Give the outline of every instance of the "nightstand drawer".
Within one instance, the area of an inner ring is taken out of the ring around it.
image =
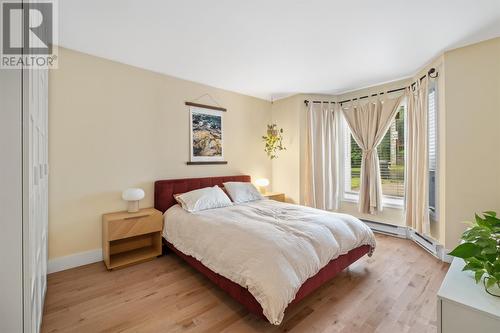
[[[283,193],[267,193],[263,195],[263,196],[269,199],[282,202],[285,202],[285,194]]]
[[[150,215],[145,214],[117,220],[108,221],[108,239],[109,241],[131,237],[145,234],[155,232],[162,231],[162,220],[161,215],[156,214]]]

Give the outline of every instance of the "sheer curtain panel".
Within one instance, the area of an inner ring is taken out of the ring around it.
[[[320,209],[331,210],[337,209],[339,205],[338,162],[338,120],[339,112],[335,104],[331,103],[313,103],[311,100],[307,114],[307,143],[306,166],[306,186],[305,201],[306,205]]]
[[[428,118],[427,110],[428,102],[428,78],[416,82],[414,89],[407,87],[406,94],[408,100],[407,119],[407,142],[406,167],[405,206],[406,224],[418,232],[428,235],[430,230],[428,203]]]

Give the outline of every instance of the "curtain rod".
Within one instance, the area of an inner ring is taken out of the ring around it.
[[[387,91],[387,92],[376,93],[371,95],[362,96],[362,97],[345,100],[339,102],[321,101],[311,101],[313,103],[330,103],[335,104],[337,103],[342,104],[351,101],[359,100],[380,95],[392,93],[405,90],[407,88],[412,88],[416,83],[415,81],[408,86],[395,89]],[[421,81],[427,76],[431,78],[437,78],[439,74],[436,70],[435,68],[431,68],[426,75],[423,76],[418,80]],[[309,102],[311,102],[307,100],[304,100],[305,105],[308,106]]]

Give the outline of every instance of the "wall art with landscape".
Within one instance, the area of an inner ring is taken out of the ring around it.
[[[191,132],[190,136],[191,156],[190,158],[191,162],[200,162],[223,161],[223,116],[224,112],[200,107],[190,107],[190,124]]]

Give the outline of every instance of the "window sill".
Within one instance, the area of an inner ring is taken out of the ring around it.
[[[395,197],[384,196],[382,200],[383,200],[383,206],[386,207],[398,209],[403,209],[404,207],[404,199]]]
[[[349,192],[347,192],[343,194],[341,201],[346,202],[354,203],[358,203],[359,201],[359,195],[355,193]]]
[[[404,199],[402,198],[393,197],[389,196],[384,196],[382,200],[383,206],[384,207],[396,209],[403,209],[404,207]],[[342,202],[357,203],[359,202],[359,196],[357,193],[349,192],[344,192],[341,200]]]

